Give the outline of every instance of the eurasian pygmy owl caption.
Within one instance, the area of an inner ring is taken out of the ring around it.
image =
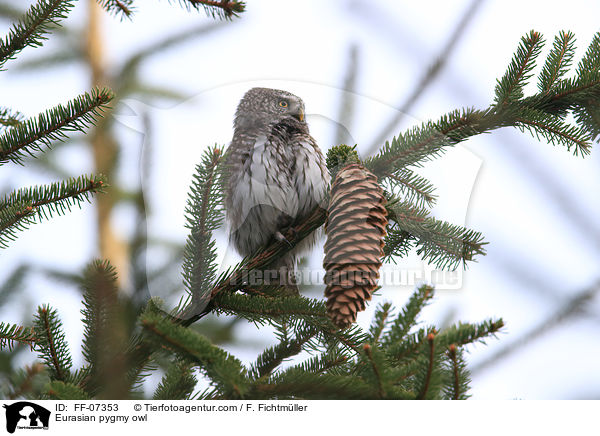
[[[248,256],[274,239],[283,239],[282,231],[305,217],[324,200],[330,179],[323,155],[309,131],[305,118],[304,103],[300,98],[286,91],[264,88],[252,88],[244,95],[237,108],[234,124],[234,133],[230,146],[226,164],[228,169],[228,182],[226,190],[226,213],[230,228],[230,240],[241,255]],[[308,248],[315,242],[317,233],[313,233],[287,254],[268,267],[269,272],[278,271],[277,280],[286,288],[297,292],[294,276],[297,255]]]

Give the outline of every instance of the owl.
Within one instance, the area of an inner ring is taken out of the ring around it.
[[[275,240],[284,240],[283,233],[285,229],[307,217],[318,204],[322,206],[329,186],[330,178],[323,155],[310,133],[305,118],[304,103],[300,98],[286,91],[266,88],[252,88],[244,95],[237,108],[234,123],[234,132],[226,160],[227,174],[225,207],[229,230],[230,241],[242,256],[247,256]],[[282,285],[286,291],[297,293],[295,270],[298,255],[312,246],[317,238],[317,232],[312,233],[283,257],[265,269],[263,279],[268,283]]]

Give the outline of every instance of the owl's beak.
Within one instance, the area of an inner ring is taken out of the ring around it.
[[[299,121],[303,122],[305,117],[304,110],[302,107],[300,107],[295,115]]]

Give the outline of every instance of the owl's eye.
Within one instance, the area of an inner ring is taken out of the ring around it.
[[[279,101],[279,106],[283,108],[287,108],[288,106],[288,102],[284,100],[280,100],[282,101]]]

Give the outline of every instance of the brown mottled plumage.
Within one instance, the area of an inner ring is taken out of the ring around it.
[[[314,139],[310,136],[308,126],[304,118],[304,104],[300,98],[286,91],[264,88],[253,88],[244,95],[237,108],[234,124],[234,133],[227,158],[228,182],[226,193],[226,209],[230,230],[230,240],[241,255],[248,256],[274,239],[282,239],[281,232],[310,213],[316,205],[322,202],[327,191],[330,177],[322,154]],[[269,270],[278,270],[282,273],[277,277],[289,289],[297,289],[292,278],[294,273],[297,254],[313,244],[317,235],[313,233],[284,257],[270,266]]]

